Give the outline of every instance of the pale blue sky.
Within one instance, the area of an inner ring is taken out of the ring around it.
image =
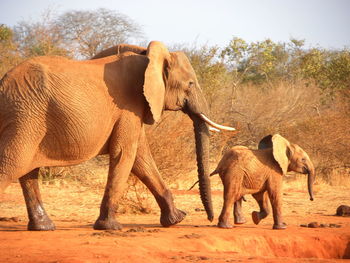
[[[0,23],[12,26],[21,20],[37,20],[46,8],[53,7],[58,14],[70,10],[92,10],[102,7],[118,11],[128,16],[142,26],[147,40],[159,40],[169,44],[182,43],[189,44],[193,43],[226,46],[234,35],[249,41],[255,41],[270,38],[274,41],[288,41],[291,37],[306,40],[306,46],[318,46],[328,48],[337,48],[350,47],[350,0],[218,0],[148,0],[144,1],[138,0],[33,0],[0,0]]]

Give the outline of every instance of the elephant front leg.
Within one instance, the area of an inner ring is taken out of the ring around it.
[[[268,195],[266,191],[258,193],[252,195],[258,203],[260,210],[259,212],[255,211],[252,212],[252,217],[253,221],[255,224],[259,224],[259,223],[262,219],[266,218],[269,213],[270,213],[268,204],[269,200]]]
[[[138,134],[129,133],[122,130],[118,131],[115,131],[110,140],[110,148],[109,152],[110,158],[108,178],[104,194],[100,208],[100,214],[94,225],[94,229],[99,230],[118,230],[122,229],[122,225],[116,220],[118,206],[118,202],[125,190],[127,185],[127,181],[129,176],[135,159],[138,140]]]
[[[243,198],[242,196],[239,200],[234,203],[234,224],[242,224],[246,223],[246,220],[242,212],[242,202]]]
[[[286,225],[283,221],[282,216],[282,201],[281,184],[281,180],[283,179],[279,179],[278,181],[273,184],[270,183],[268,187],[268,192],[272,208],[274,222],[273,229],[286,229]]]
[[[166,186],[157,168],[149,148],[145,134],[143,129],[140,138],[137,153],[134,165],[132,169],[133,174],[137,176],[148,188],[151,192],[155,198],[161,210],[160,222],[162,226],[167,227],[174,225],[182,221],[186,215],[186,213],[176,208],[174,204],[173,197],[170,191]]]
[[[27,225],[28,230],[43,231],[51,230],[55,230],[55,225],[48,216],[43,206],[40,193],[38,182],[38,177],[39,169],[35,169],[29,173],[19,178],[23,193],[26,204],[29,220],[28,227]]]

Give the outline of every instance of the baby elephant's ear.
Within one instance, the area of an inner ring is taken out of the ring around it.
[[[266,149],[271,148],[273,147],[272,140],[272,135],[268,135],[266,136],[262,139],[260,141],[258,145],[258,149]]]
[[[285,138],[278,134],[276,134],[272,136],[273,154],[274,158],[278,163],[282,170],[284,176],[285,175],[286,175],[288,168],[289,164],[290,150],[290,145],[289,141],[285,139]]]

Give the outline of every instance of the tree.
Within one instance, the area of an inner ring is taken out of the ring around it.
[[[14,43],[13,38],[14,33],[13,33],[12,29],[7,26],[1,23],[0,28],[0,79],[5,72],[10,68],[16,65],[20,60],[19,55],[17,51],[17,45]]]
[[[219,61],[219,47],[211,47],[204,45],[200,47],[182,48],[182,49],[186,54],[189,58],[194,69],[200,85],[203,90],[207,100],[210,108],[211,108],[214,101],[218,95],[220,89],[224,88],[225,84],[227,81],[227,71],[224,64]]]
[[[1,24],[0,27],[0,39],[1,43],[8,42],[12,40],[13,34],[12,30],[10,28],[3,24]]]
[[[63,42],[59,29],[54,20],[52,14],[50,10],[46,10],[43,14],[40,20],[36,22],[28,21],[22,21],[17,24],[14,28],[14,39],[22,56],[26,58],[35,56],[52,55],[56,55],[69,56],[68,50],[64,47]]]
[[[328,58],[324,61],[318,77],[317,82],[321,89],[332,96],[339,91],[350,91],[350,50],[342,50],[344,51],[333,52],[329,54]]]
[[[101,8],[95,11],[70,11],[60,15],[56,21],[57,25],[59,26],[61,38],[64,39],[66,46],[73,50],[76,57],[90,58],[102,50],[115,45],[125,42],[129,42],[134,38],[136,39],[142,37],[142,28],[127,16],[108,9]]]
[[[231,99],[231,103],[230,110],[232,110],[235,97],[236,91],[238,87],[242,82],[248,71],[252,66],[249,51],[249,44],[244,40],[238,37],[234,37],[226,48],[223,49],[220,55],[224,64],[226,64],[231,74],[232,80]]]

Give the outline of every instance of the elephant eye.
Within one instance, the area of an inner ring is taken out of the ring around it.
[[[306,162],[306,158],[302,158],[301,160],[304,164]]]
[[[189,88],[193,88],[195,84],[193,81],[190,81],[189,84]]]

